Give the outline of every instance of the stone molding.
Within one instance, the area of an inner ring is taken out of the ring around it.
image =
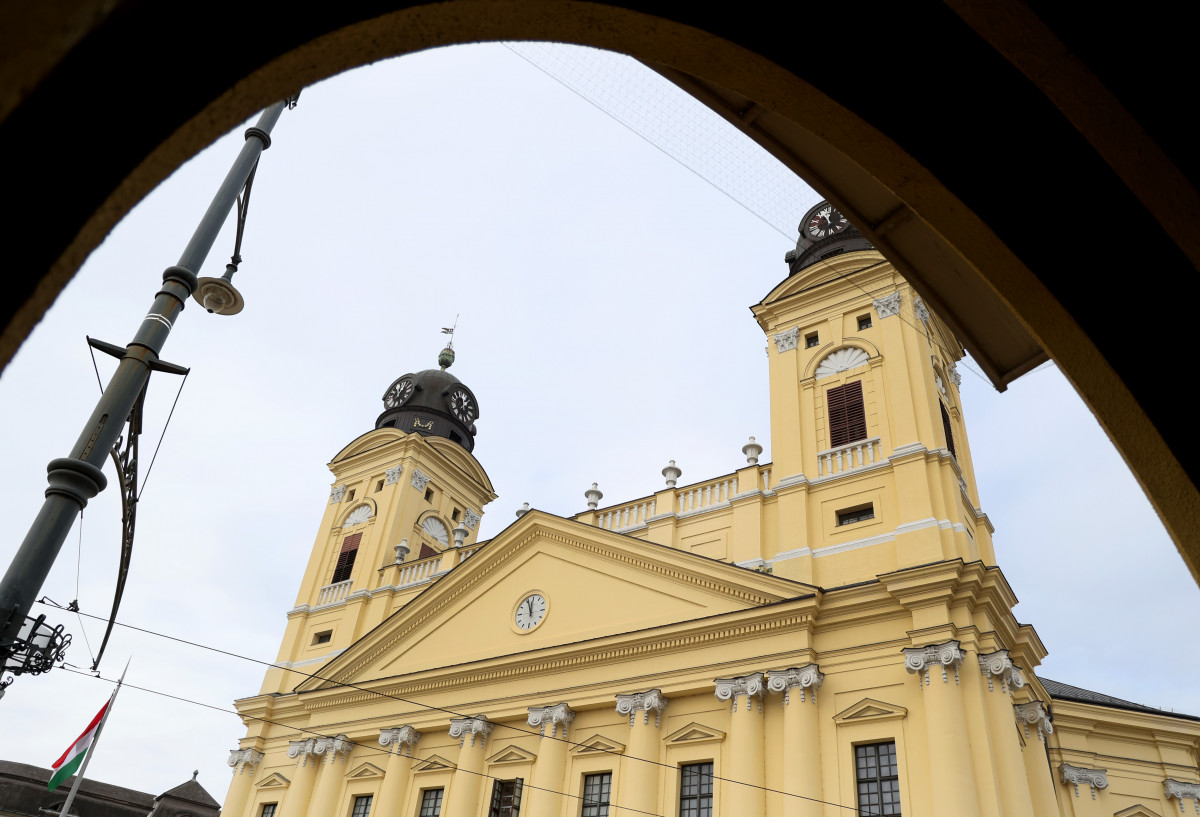
[[[753,673],[748,675],[724,679],[715,679],[715,694],[718,699],[724,701],[731,700],[731,712],[737,712],[739,697],[745,697],[747,701],[747,711],[754,711],[754,701],[757,700],[759,713],[763,710],[762,702],[765,690],[764,673]]]
[[[947,667],[953,667],[956,685],[960,684],[958,670],[966,656],[957,640],[951,640],[941,644],[911,648],[904,648],[902,651],[905,657],[905,668],[909,672],[917,675],[920,682],[923,678],[922,689],[930,684],[930,669],[935,666],[940,666],[944,683],[948,683]]]
[[[901,293],[897,291],[883,298],[874,300],[872,305],[881,319],[892,316],[898,315],[901,302]]]
[[[962,378],[955,363],[951,362],[949,366],[949,375],[956,387],[961,387]]]
[[[449,734],[451,738],[459,738],[460,749],[469,735],[471,747],[475,745],[476,739],[478,737],[481,748],[494,728],[494,724],[484,715],[478,715],[473,717],[452,719]]]
[[[1029,725],[1035,725],[1040,739],[1045,742],[1046,736],[1054,732],[1051,719],[1042,702],[1037,700],[1027,703],[1014,705],[1014,711],[1017,721],[1022,724],[1025,736],[1029,739]]]
[[[379,744],[385,747],[394,746],[394,749],[389,749],[389,754],[396,754],[411,757],[416,744],[423,735],[408,724],[400,727],[385,728],[380,730]]]
[[[431,479],[431,477],[420,470],[421,469],[414,468],[411,480],[411,485],[418,490],[424,490]]]
[[[628,714],[630,727],[634,726],[636,712],[640,711],[644,712],[643,724],[648,725],[651,710],[655,713],[655,727],[659,728],[661,721],[661,716],[668,706],[669,700],[659,689],[655,688],[643,693],[623,694],[617,694],[616,711],[620,714]]]
[[[548,723],[551,727],[551,737],[555,738],[559,727],[561,723],[561,736],[564,741],[567,737],[567,731],[575,716],[575,712],[564,701],[558,704],[550,706],[528,707],[528,725],[532,727],[539,727],[539,735],[545,737],[545,727]]]
[[[341,484],[333,487],[331,490],[329,504],[336,504],[341,502],[347,489],[345,485]]]
[[[804,703],[806,699],[806,690],[811,690],[811,702],[816,705],[816,694],[823,682],[825,675],[819,669],[818,663],[811,663],[798,668],[791,668],[779,671],[768,671],[767,676],[767,685],[769,690],[776,693],[783,692],[785,706],[789,704],[791,695],[793,689],[799,689],[800,702]]]
[[[1000,680],[1001,689],[1004,694],[1011,694],[1011,692],[1024,686],[1024,681],[1019,668],[1013,664],[1008,650],[1002,649],[988,654],[977,654],[981,672],[987,679],[989,691],[994,691],[995,687],[994,682],[996,678]]]
[[[288,758],[296,758],[296,766],[307,766],[311,760],[314,766],[324,762],[333,764],[340,753],[343,764],[350,753],[354,745],[343,733],[335,737],[321,737],[289,742]]]
[[[256,767],[265,755],[251,747],[246,749],[230,750],[230,756],[227,762],[229,766],[233,768],[233,773],[235,776],[242,773],[245,766],[250,765],[250,774],[253,774]]]
[[[1090,769],[1077,767],[1064,763],[1059,766],[1062,782],[1073,785],[1076,797],[1079,797],[1079,784],[1084,783],[1090,786],[1092,799],[1096,799],[1096,790],[1108,788],[1107,769]]]
[[[914,300],[914,315],[924,324],[928,324],[930,314],[926,305],[921,298],[917,297]]]
[[[469,529],[474,530],[480,521],[482,515],[469,507],[464,510],[463,519],[463,524]]]
[[[777,354],[796,349],[798,347],[799,327],[793,327],[792,329],[779,333],[774,334],[773,339],[777,347]]]
[[[1197,814],[1200,814],[1200,784],[1183,782],[1168,778],[1163,782],[1165,795],[1168,800],[1174,798],[1178,800],[1181,814],[1184,810],[1184,799],[1190,799],[1194,801]]]
[[[396,466],[389,468],[385,471],[385,485],[390,485],[398,482],[403,470],[402,465],[396,465]]]

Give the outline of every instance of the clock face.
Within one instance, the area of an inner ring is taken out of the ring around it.
[[[806,228],[812,238],[820,239],[845,231],[849,226],[849,221],[831,205],[826,205],[815,212],[807,221]]]
[[[521,601],[515,613],[515,622],[517,627],[523,630],[530,630],[537,626],[545,617],[548,607],[546,599],[540,593],[532,593]]]
[[[457,388],[450,393],[447,399],[451,412],[464,424],[470,424],[477,417],[477,412],[473,397],[465,389]]]
[[[383,399],[386,408],[394,408],[406,402],[411,396],[414,390],[414,385],[412,380],[408,378],[402,378],[394,383],[388,390]]]

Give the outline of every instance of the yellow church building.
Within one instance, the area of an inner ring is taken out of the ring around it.
[[[608,505],[595,484],[586,494],[587,510],[569,519],[530,509],[489,542],[476,538],[481,515],[497,494],[473,450],[479,402],[449,370],[454,351],[443,350],[437,368],[404,375],[388,387],[375,428],[351,442],[329,463],[334,482],[277,659],[257,695],[236,702],[248,731],[228,761],[234,772],[223,817],[835,817],[846,814],[925,817],[1160,817],[1200,806],[1200,719],[1160,711],[1037,677],[1046,650],[1032,627],[1013,618],[1015,597],[998,565],[978,493],[958,388],[961,327],[949,327],[832,205],[823,202],[805,216],[787,277],[752,310],[768,341],[773,463],[758,462],[762,447],[750,438],[742,468],[688,485],[670,463],[661,490]]]

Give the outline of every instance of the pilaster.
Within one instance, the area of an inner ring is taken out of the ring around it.
[[[786,771],[783,783],[784,790],[792,796],[783,799],[783,817],[821,817],[822,779],[819,727],[816,695],[825,677],[817,664],[811,663],[801,667],[767,672],[767,686],[771,692],[783,694],[782,702],[784,707],[783,766]]]
[[[245,810],[257,766],[265,755],[253,748],[231,750],[227,763],[233,770],[232,780],[223,807],[226,817],[240,816]]]
[[[563,702],[555,705],[529,708],[528,725],[539,729],[539,753],[533,769],[532,789],[529,793],[529,817],[554,817],[560,812],[561,796],[556,792],[569,790],[563,789],[568,747],[568,730],[576,712]],[[549,736],[545,735],[549,725]]]
[[[1014,706],[1014,714],[1018,725],[1023,731],[1026,741],[1023,756],[1026,775],[1029,785],[1036,817],[1060,817],[1056,788],[1052,771],[1048,763],[1044,745],[1048,734],[1053,733],[1053,725],[1044,704],[1037,700]],[[1032,737],[1036,732],[1037,740]]]
[[[335,813],[343,782],[343,772],[340,766],[344,764],[354,745],[343,733],[333,738],[316,738],[313,753],[320,767],[308,814],[312,817],[324,817]]]
[[[987,683],[987,690],[984,694],[987,722],[998,789],[1004,817],[1034,817],[1032,794],[1026,773],[1017,731],[1013,726],[1012,692],[1024,686],[1024,680],[1019,669],[1013,664],[1008,650],[1003,649],[985,654],[976,654],[980,670]]]
[[[380,787],[378,801],[374,810],[376,814],[386,814],[398,812],[402,806],[405,785],[408,780],[411,770],[413,752],[422,735],[410,725],[380,729],[379,744],[387,749],[388,757],[384,779]]]
[[[731,702],[729,761],[729,778],[739,782],[729,788],[728,800],[733,814],[758,817],[765,812],[764,724],[763,701],[765,686],[763,673],[754,673],[743,676],[715,680],[715,695],[719,700]]]
[[[620,784],[616,792],[617,806],[615,813],[618,817],[633,817],[639,813],[657,813],[657,800],[659,776],[660,743],[659,738],[661,720],[669,702],[659,689],[652,689],[645,692],[617,695],[616,712],[629,716],[630,735],[626,752],[621,758]]]
[[[451,719],[450,738],[459,738],[460,752],[446,806],[446,817],[474,817],[478,805],[483,769],[485,744],[495,725],[483,714],[468,718]]]

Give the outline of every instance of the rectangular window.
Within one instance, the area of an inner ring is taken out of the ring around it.
[[[838,525],[841,526],[867,520],[874,519],[875,515],[873,509],[873,504],[868,504],[857,508],[849,509],[837,512]]]
[[[939,403],[945,436],[947,442],[947,446],[952,456],[957,460],[956,450],[951,422],[949,415],[944,404]]]
[[[857,318],[857,326],[860,331],[871,328],[873,324],[871,316],[869,314],[865,315],[862,315]]]
[[[275,817],[277,805],[276,803],[268,803],[263,805],[260,817]]]
[[[314,634],[312,642],[312,645],[317,645],[326,644],[331,641],[332,631],[330,630],[319,632]]]
[[[830,388],[827,393],[829,420],[830,447],[834,448],[867,438],[865,411],[861,381],[854,381],[839,387]]]
[[[419,817],[440,817],[443,795],[443,788],[423,790],[420,808]]]
[[[460,509],[454,508],[451,515],[453,521],[457,522],[460,519],[461,513]]]
[[[347,502],[355,500],[356,489],[350,489],[347,496]]]
[[[855,758],[859,817],[898,817],[901,813],[898,780],[898,771],[895,742],[886,742],[855,747]]]
[[[384,480],[378,480],[375,489],[375,493],[381,492],[384,486]]]
[[[510,780],[498,780],[494,781],[491,806],[489,810],[489,817],[518,817],[523,787],[523,779],[517,778]]]
[[[354,804],[351,817],[369,817],[370,808],[372,803],[373,795],[355,796]]]
[[[336,564],[331,583],[335,584],[349,579],[354,564],[359,543],[362,533],[355,533],[345,538]]]
[[[583,798],[581,817],[608,817],[609,813],[611,780],[611,773],[587,774],[584,779]]]
[[[712,817],[713,785],[713,763],[708,763],[683,765],[680,770],[680,792],[679,813],[680,817]]]
[[[432,503],[433,498],[434,494],[433,489],[427,488],[425,492],[424,497],[425,501]]]
[[[819,337],[818,333],[812,333],[805,336],[805,348],[812,348],[817,346],[819,342]]]

